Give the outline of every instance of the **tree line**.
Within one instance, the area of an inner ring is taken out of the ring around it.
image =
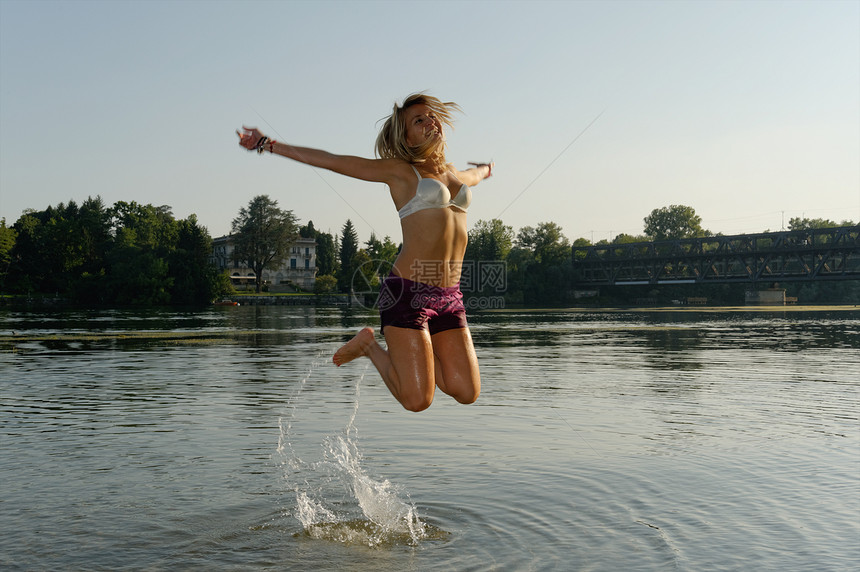
[[[72,201],[39,211],[28,210],[10,227],[0,219],[0,293],[62,297],[74,303],[108,305],[180,305],[203,304],[232,293],[229,277],[212,263],[212,240],[206,228],[199,225],[195,215],[180,220],[173,217],[170,206],[155,206],[121,201],[108,208],[98,196],[79,205]],[[557,223],[545,222],[515,230],[499,219],[477,221],[469,232],[461,285],[467,300],[505,305],[553,306],[573,303],[572,246],[590,246],[591,241],[579,237],[571,243]],[[317,276],[314,293],[349,292],[359,287],[376,288],[396,257],[400,246],[387,236],[380,238],[373,234],[362,244],[352,221],[348,219],[337,234],[318,231],[311,220],[302,226],[292,211],[283,209],[267,195],[259,195],[240,210],[231,226],[235,258],[256,272],[258,293],[263,290],[262,271],[280,266],[289,256],[289,248],[299,236],[316,240]],[[643,235],[620,234],[603,244],[713,236],[691,206],[674,205],[653,210],[644,220]],[[807,301],[827,301],[828,295],[860,298],[860,288],[850,280],[848,285],[804,285]],[[709,295],[716,302],[737,303],[739,285],[711,285],[687,295]],[[606,289],[603,302],[631,303],[644,295],[638,288]],[[851,225],[850,220],[837,223],[823,219],[792,218],[788,223],[791,230]],[[677,287],[648,290],[647,297],[680,296]]]
[[[5,219],[0,220],[0,292],[31,296],[56,296],[82,304],[117,305],[207,304],[227,287],[227,281],[211,264],[211,237],[193,215],[181,220],[174,219],[169,206],[157,206],[121,201],[108,208],[100,197],[90,198],[79,205],[74,201],[49,207],[42,211],[26,210],[12,227],[7,227]]]

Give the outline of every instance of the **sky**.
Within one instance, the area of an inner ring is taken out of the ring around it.
[[[794,216],[860,222],[860,1],[542,1],[450,2],[122,0],[100,1],[0,0],[0,216],[11,226],[24,211],[99,196],[109,206],[120,200],[171,207],[177,219],[194,214],[214,238],[230,232],[232,218],[255,196],[265,194],[319,230],[337,233],[350,218],[363,242],[373,235],[400,240],[399,220],[386,187],[239,148],[234,130],[252,124],[279,141],[371,158],[377,130],[396,102],[419,90],[460,105],[463,111],[448,138],[447,159],[460,169],[468,162],[495,161],[494,176],[474,188],[468,223],[499,218],[516,231],[545,222],[557,223],[571,241],[581,237],[594,241],[643,232],[643,219],[654,209],[676,204],[692,206],[710,232],[728,234],[781,230]]]

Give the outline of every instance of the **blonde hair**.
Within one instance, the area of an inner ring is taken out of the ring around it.
[[[405,110],[415,105],[421,104],[425,105],[436,114],[438,120],[453,129],[453,111],[461,111],[458,105],[453,102],[443,102],[437,98],[423,93],[416,93],[407,97],[401,106],[395,105],[392,113],[385,121],[376,139],[375,150],[376,156],[383,158],[398,158],[411,163],[418,163],[424,161],[433,155],[439,153],[444,157],[444,138],[440,141],[429,140],[422,145],[411,146],[406,143]]]

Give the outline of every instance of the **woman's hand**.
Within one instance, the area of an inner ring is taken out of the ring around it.
[[[237,130],[236,132],[239,138],[239,145],[248,150],[254,150],[258,149],[265,136],[255,127],[250,128],[243,126],[241,132]]]
[[[472,165],[477,169],[486,168],[486,173],[483,177],[484,180],[492,176],[492,171],[495,163],[491,161],[490,163],[478,163],[470,162],[467,164]]]

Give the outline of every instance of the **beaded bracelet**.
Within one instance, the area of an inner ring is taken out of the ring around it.
[[[262,154],[264,150],[264,146],[269,140],[269,138],[263,135],[254,147],[253,150],[256,150],[258,154]]]

